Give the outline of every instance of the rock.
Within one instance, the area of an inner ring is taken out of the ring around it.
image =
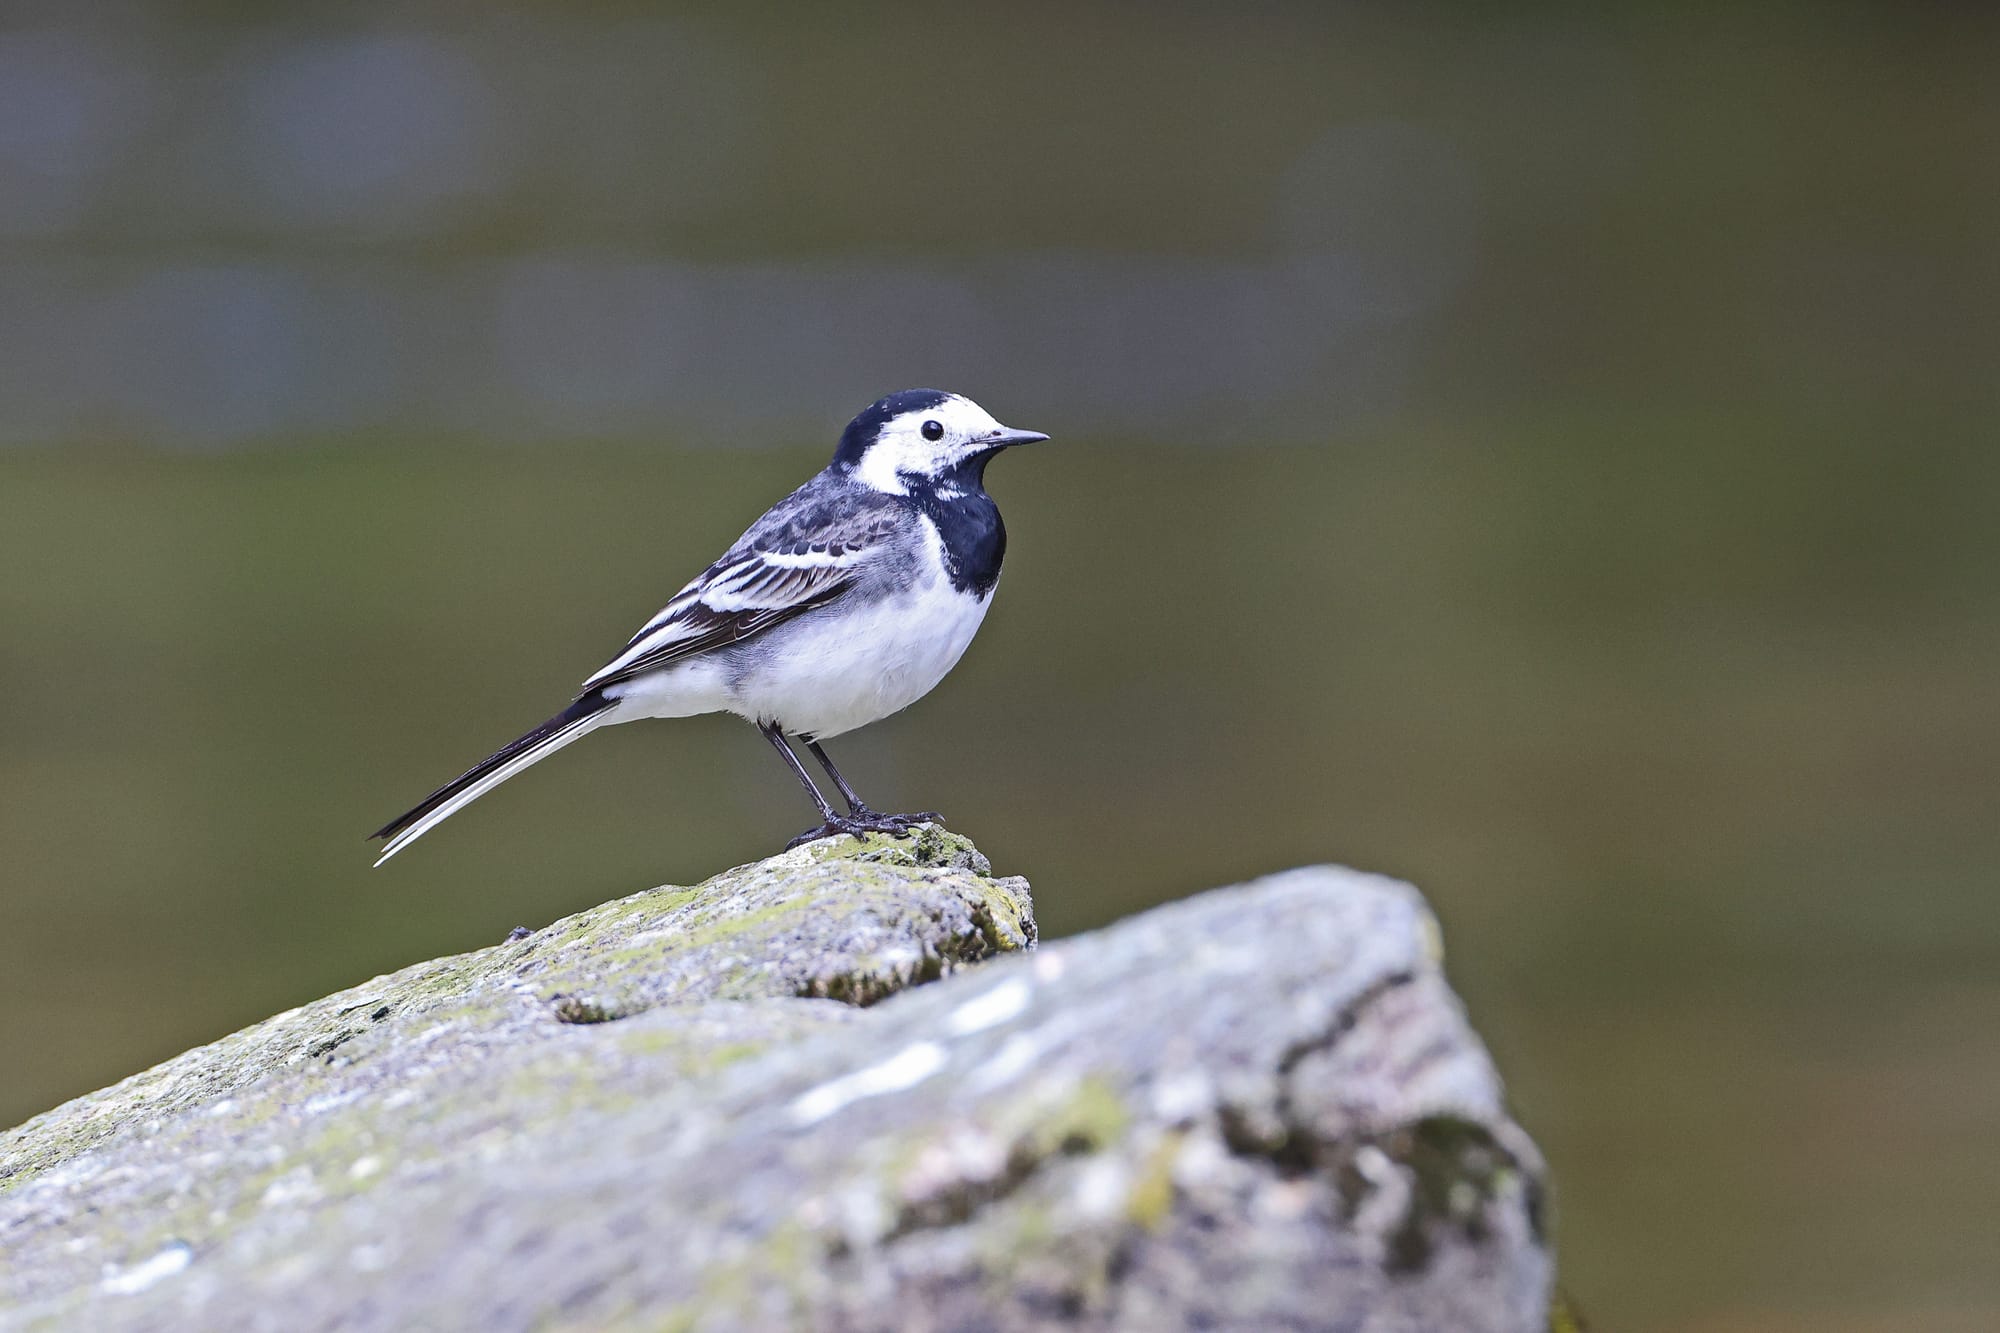
[[[1522,1331],[1544,1326],[1551,1282],[1539,1154],[1504,1112],[1498,1078],[1441,976],[1435,922],[1408,885],[1331,867],[1297,870],[1162,908],[1039,951],[1026,883],[1000,878],[966,840],[928,828],[916,839],[827,840],[684,888],[639,893],[487,950],[417,966],[271,1019],[0,1134],[0,1329],[554,1327],[922,1329],[1174,1328]]]

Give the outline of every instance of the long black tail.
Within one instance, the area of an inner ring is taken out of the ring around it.
[[[388,823],[369,837],[389,840],[378,866],[438,823],[495,786],[608,720],[602,715],[616,703],[596,691],[586,693],[561,712],[446,783],[413,808]]]

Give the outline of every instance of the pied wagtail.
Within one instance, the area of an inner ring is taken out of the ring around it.
[[[1006,537],[997,507],[983,487],[985,467],[1003,448],[1048,439],[1037,432],[1009,429],[963,396],[914,388],[881,398],[847,425],[830,465],[765,513],[723,556],[678,592],[583,689],[567,708],[454,779],[371,836],[388,840],[377,866],[488,790],[600,726],[646,718],[732,712],[757,725],[806,789],[824,821],[789,845],[835,834],[883,831],[900,835],[937,814],[887,815],[869,808],[836,769],[820,743],[895,713],[927,694],[959,660],[983,620],[1000,572]],[[837,815],[786,741],[803,741],[849,806]]]

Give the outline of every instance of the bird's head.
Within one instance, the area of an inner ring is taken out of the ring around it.
[[[907,493],[913,485],[980,484],[986,463],[1004,448],[1048,439],[1042,433],[1006,428],[973,401],[959,395],[927,389],[912,389],[884,396],[855,417],[844,432],[832,463],[875,489],[891,493]]]

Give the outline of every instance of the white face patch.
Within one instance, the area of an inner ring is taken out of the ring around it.
[[[890,494],[907,494],[903,473],[924,477],[938,477],[988,446],[992,437],[1004,429],[997,420],[971,400],[955,395],[931,408],[903,413],[888,420],[866,451],[854,476],[868,486]],[[928,424],[937,438],[929,438],[924,431]]]

